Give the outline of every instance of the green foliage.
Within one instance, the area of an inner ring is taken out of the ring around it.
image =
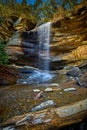
[[[1,3],[5,2],[4,3],[4,5],[2,4],[0,4],[0,15],[5,17],[6,18],[12,16],[20,17],[21,16],[26,17],[32,21],[41,21],[41,20],[45,22],[50,20],[53,16],[56,11],[58,10],[59,6],[61,6],[68,9],[73,8],[74,5],[78,3],[78,0],[60,0],[62,1],[56,0],[36,0],[34,4],[33,5],[31,4],[27,5],[26,2],[27,4],[27,0],[22,0],[22,3],[19,4],[15,1],[17,0],[4,0],[6,1],[1,0]]]
[[[73,9],[74,5],[78,4],[78,0],[59,0],[61,1],[57,0],[36,0],[34,4],[33,5],[31,4],[27,5],[27,0],[22,0],[22,1],[19,5],[19,2],[18,4],[16,0],[0,0],[0,16],[3,18],[9,19],[9,17],[13,18],[14,16],[16,19],[16,20],[21,17],[22,18],[27,19],[33,22],[33,23],[37,23],[39,22],[43,23],[51,20],[56,12],[57,14],[59,10],[57,9],[61,6],[66,9]],[[80,2],[82,1],[86,1],[84,0],[80,0]]]
[[[2,18],[6,18],[10,17],[14,14],[14,10],[10,8],[8,7],[10,6],[6,6],[2,4],[0,4],[0,14]]]
[[[66,9],[73,9],[74,5],[78,4],[78,0],[61,0],[60,3],[60,5],[64,7]]]
[[[7,64],[8,62],[8,56],[6,52],[5,51],[5,43],[4,42],[0,42],[0,65],[3,64]]]
[[[38,21],[43,22],[41,23],[49,21],[53,16],[53,15],[56,11],[56,10],[58,7],[58,2],[57,4],[56,0],[50,0],[46,1],[40,0],[36,0],[35,4],[33,5],[33,9],[35,13],[34,12],[35,16],[37,16]]]

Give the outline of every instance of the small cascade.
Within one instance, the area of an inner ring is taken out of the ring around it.
[[[38,68],[45,70],[49,70],[49,64],[50,52],[49,48],[50,40],[50,34],[51,22],[46,22],[48,23],[43,24],[40,26],[39,26],[37,30],[38,34],[39,48],[39,67]],[[43,64],[45,65],[42,65]]]

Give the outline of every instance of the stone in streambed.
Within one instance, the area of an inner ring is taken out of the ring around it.
[[[33,112],[45,109],[51,106],[55,106],[57,104],[52,100],[49,100],[45,101],[36,106],[37,107],[32,108],[32,110]]]
[[[76,88],[68,88],[64,89],[64,92],[72,91],[76,91]]]
[[[40,92],[40,90],[38,89],[33,89],[33,92]]]
[[[47,88],[43,91],[46,92],[52,92],[54,90],[51,88]]]

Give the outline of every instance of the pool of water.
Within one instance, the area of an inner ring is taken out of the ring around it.
[[[69,80],[67,76],[63,74],[65,72],[61,73],[61,69],[60,71],[49,71],[41,70],[37,69],[39,70],[35,69],[33,70],[31,71],[33,72],[29,72],[25,73],[24,71],[20,73],[20,77],[17,82],[17,84],[36,84],[34,85],[38,84],[42,83],[40,84],[45,83],[61,83],[66,81]]]

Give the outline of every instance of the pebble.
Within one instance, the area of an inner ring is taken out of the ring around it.
[[[40,90],[38,89],[33,89],[33,92],[40,92]]]
[[[63,94],[61,91],[60,94]]]
[[[64,89],[64,92],[71,91],[76,91],[76,88],[68,88]]]
[[[43,91],[48,92],[52,92],[54,90],[51,88],[47,88]]]

